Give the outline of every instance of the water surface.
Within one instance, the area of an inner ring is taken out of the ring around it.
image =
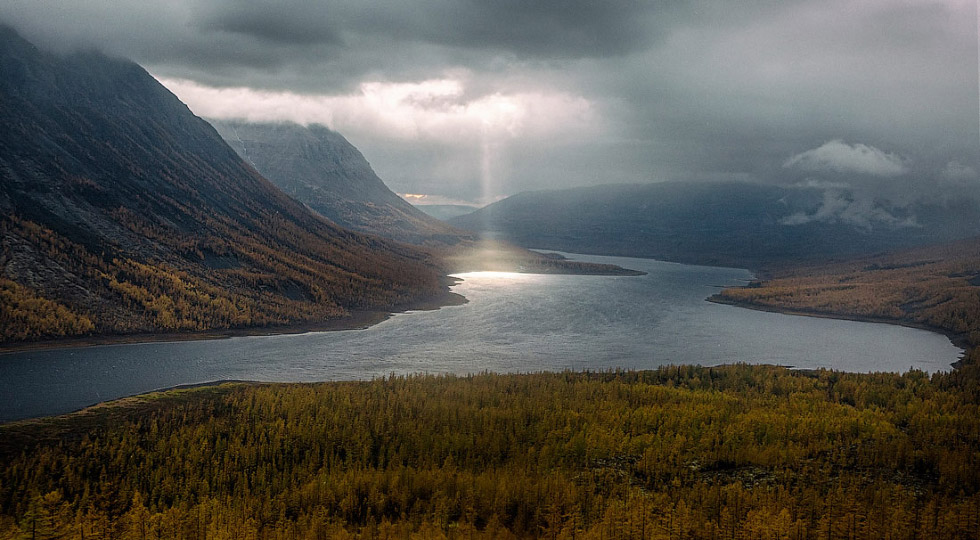
[[[217,340],[117,345],[17,353],[0,356],[0,421],[68,412],[97,402],[166,387],[226,379],[273,381],[312,381],[372,378],[389,374],[430,373],[515,372],[622,368],[647,369],[670,363],[713,365],[736,362],[780,364],[804,368],[822,367],[857,372],[923,370],[931,372],[949,369],[961,352],[942,335],[898,326],[795,316],[749,310],[704,301],[721,286],[742,284],[751,277],[746,270],[693,266],[642,259],[574,255],[575,259],[616,264],[648,272],[645,276],[572,276],[486,273],[461,274],[463,281],[453,289],[470,300],[468,304],[431,311],[402,313],[368,329],[288,335],[240,337]]]

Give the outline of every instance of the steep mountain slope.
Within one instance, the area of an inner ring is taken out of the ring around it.
[[[950,240],[980,233],[980,209],[973,200],[943,205],[918,204],[895,208],[879,201],[865,202],[854,194],[814,188],[794,188],[744,183],[672,183],[609,185],[575,189],[519,193],[470,214],[449,220],[452,224],[529,247],[598,254],[651,257],[686,262],[757,267],[765,265],[879,251],[892,248]]]
[[[427,256],[407,247],[342,229],[287,196],[244,163],[213,129],[136,64],[89,53],[59,57],[39,50],[9,29],[0,27],[0,300],[0,341],[33,339],[91,332],[102,333],[197,330],[320,321],[347,315],[354,309],[378,309],[435,294],[444,289]]]
[[[211,120],[212,124],[233,149],[263,175],[287,193],[342,226],[414,244],[451,245],[471,236],[425,214],[391,191],[376,174],[362,154],[340,134],[320,125],[303,126],[293,123],[252,123]]]

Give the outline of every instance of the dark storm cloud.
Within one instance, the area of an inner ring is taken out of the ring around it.
[[[364,30],[379,34],[394,33],[405,39],[417,39],[446,46],[501,51],[528,58],[572,58],[617,56],[644,48],[664,32],[665,15],[684,11],[682,2],[658,4],[633,0],[612,0],[605,2],[578,0],[527,1],[523,0],[467,0],[462,2],[443,0],[425,2],[400,3],[397,9],[360,10],[357,20]]]
[[[297,45],[306,46],[323,44],[342,45],[342,40],[327,12],[312,14],[290,9],[278,2],[272,3],[253,2],[234,6],[226,6],[222,9],[208,8],[212,13],[203,16],[199,26],[206,32],[215,30],[254,38],[259,41],[292,46]]]
[[[877,2],[800,2],[776,5],[732,26],[713,22],[729,11],[734,18],[743,7],[720,2],[713,17],[678,30],[668,43],[616,64],[608,62],[596,66],[594,93],[621,98],[613,109],[633,139],[647,140],[667,148],[651,154],[651,168],[666,164],[687,170],[743,172],[768,181],[798,181],[800,175],[780,166],[791,157],[837,139],[908,157],[911,173],[899,181],[932,181],[951,155],[976,164],[978,144],[977,44],[975,7],[972,2]]]
[[[655,9],[656,4],[633,0],[612,0],[605,2],[582,0],[527,1],[523,0],[429,0],[408,2],[368,1],[352,3],[273,2],[253,0],[205,4],[207,27],[244,33],[265,40],[287,44],[317,42],[321,39],[336,43],[341,32],[353,35],[369,36],[385,41],[423,42],[444,46],[497,51],[532,58],[600,57],[625,54],[644,47],[664,30],[657,23],[664,14],[681,11],[682,3],[666,3]]]
[[[342,127],[398,192],[441,192],[455,198],[495,196],[530,189],[609,182],[729,178],[793,184],[809,181],[858,184],[899,197],[980,186],[976,3],[970,0],[607,1],[448,0],[325,2],[306,0],[176,0],[153,3],[131,0],[0,0],[0,16],[30,37],[62,49],[91,45],[138,61],[161,78],[190,80],[203,85],[335,97],[328,115],[306,102],[310,122],[342,118],[338,106],[372,107],[362,83],[416,83],[449,78],[461,82],[458,94],[404,97],[413,110],[395,138],[383,122],[364,122],[350,113]],[[465,117],[472,128],[487,98],[499,95],[533,111],[540,95],[564,95],[546,103],[585,103],[601,127],[576,137],[572,127],[556,138],[563,126],[581,126],[560,105],[497,134],[488,165],[486,139],[460,130],[444,132],[453,115]],[[553,121],[551,136],[529,136],[535,122]],[[260,101],[272,110],[276,95],[240,100],[243,108]],[[497,192],[487,194],[488,174]]]
[[[175,0],[159,4],[131,0],[95,0],[77,3],[60,0],[10,0],[0,7],[0,16],[31,37],[64,48],[72,46],[96,46],[112,53],[129,56],[155,70],[175,75],[190,74],[228,85],[235,79],[245,84],[271,87],[281,80],[306,91],[348,88],[367,74],[379,74],[399,80],[430,76],[432,71],[453,67],[499,70],[502,62],[559,62],[576,59],[620,56],[642,50],[665,36],[673,22],[691,12],[684,2],[555,0],[543,1],[505,0],[424,0],[409,2],[371,1],[345,2],[242,0]]]

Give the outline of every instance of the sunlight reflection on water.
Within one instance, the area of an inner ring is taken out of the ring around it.
[[[491,271],[478,271],[476,272],[468,272],[453,274],[449,277],[454,277],[466,280],[493,280],[505,283],[509,281],[519,281],[524,283],[538,281],[544,276],[537,274],[529,274],[513,272]]]

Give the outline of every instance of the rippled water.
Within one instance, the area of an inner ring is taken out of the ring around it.
[[[483,273],[461,274],[463,281],[453,289],[468,298],[469,304],[430,311],[401,314],[368,329],[291,335],[244,337],[205,341],[118,345],[0,355],[0,420],[63,413],[105,400],[177,385],[227,379],[274,381],[309,381],[369,378],[388,374],[497,371],[512,372],[622,368],[646,369],[669,363],[715,364],[738,362],[831,368],[849,371],[904,371],[912,367],[930,372],[949,369],[961,351],[942,335],[896,326],[765,313],[706,302],[719,286],[744,283],[751,275],[744,270],[683,265],[650,260],[576,255],[576,259],[611,263],[648,272],[642,277],[572,276]]]

